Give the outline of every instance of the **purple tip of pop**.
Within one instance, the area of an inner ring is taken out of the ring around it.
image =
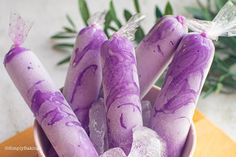
[[[6,64],[10,62],[14,57],[23,52],[25,52],[29,50],[30,49],[28,49],[21,47],[15,46],[17,47],[13,47],[5,56],[4,60],[4,64],[6,67]]]
[[[176,16],[176,18],[183,26],[186,22],[186,18],[183,16]]]
[[[204,32],[200,34],[201,36],[206,38],[207,36],[206,32]]]

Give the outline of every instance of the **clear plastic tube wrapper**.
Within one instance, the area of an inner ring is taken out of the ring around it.
[[[156,24],[155,24],[148,34],[145,37],[136,48],[137,61],[137,65],[140,85],[141,98],[146,95],[149,90],[165,69],[171,60],[176,49],[179,43],[182,38],[187,32],[186,19],[182,16],[165,16]]]
[[[105,17],[105,13],[98,13],[91,17],[89,26],[86,27],[79,32],[75,43],[74,48],[70,62],[63,91],[64,96],[69,103],[82,125],[88,133],[89,114],[89,110],[92,104],[97,100],[101,87],[102,78],[102,74],[100,60],[100,48],[102,44],[107,38],[101,27],[103,23]]]
[[[12,47],[5,57],[4,63],[7,71],[13,81],[15,85],[35,116],[57,153],[61,157],[85,157],[83,156],[92,157],[99,157],[95,149],[85,131],[82,127],[76,116],[62,94],[55,86],[53,82],[43,66],[39,60],[34,53],[30,50],[21,46],[24,41],[30,28],[28,24],[17,14],[12,14],[9,35],[14,43]]]
[[[216,39],[220,36],[230,36],[235,35],[236,21],[236,8],[230,0],[218,14],[212,22],[196,20],[187,20],[188,26],[196,33],[189,33],[183,37],[176,51],[172,62],[169,67],[159,96],[158,96],[154,105],[153,113],[151,119],[151,126],[166,143],[165,157],[180,157],[187,137],[196,105],[204,83],[212,62],[213,60],[215,48],[212,40]]]
[[[142,118],[140,97],[140,93],[137,70],[134,46],[133,45],[129,38],[133,38],[132,37],[136,29],[139,25],[140,20],[144,18],[142,15],[137,14],[131,18],[127,24],[125,25],[117,32],[107,41],[102,45],[101,54],[102,61],[103,81],[103,86],[104,98],[107,115],[108,135],[110,147],[121,147],[127,155],[131,147],[132,141],[132,128],[143,125]]]

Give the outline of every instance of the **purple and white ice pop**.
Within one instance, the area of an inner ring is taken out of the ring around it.
[[[185,18],[182,16],[165,16],[156,24],[154,26],[136,48],[137,62],[137,66],[139,78],[140,86],[140,93],[142,99],[152,87],[152,86],[159,77],[166,67],[170,61],[183,35],[187,33],[187,30]]]
[[[166,157],[180,157],[187,137],[199,96],[213,60],[215,48],[211,39],[216,39],[220,36],[235,36],[236,8],[234,4],[229,0],[212,22],[196,20],[188,20],[188,26],[194,31],[199,33],[189,33],[183,37],[176,51],[172,62],[169,67],[163,86],[157,99],[154,105],[153,115],[151,119],[151,128],[153,128],[166,143]]]
[[[143,125],[142,118],[140,98],[140,92],[137,71],[135,53],[134,47],[132,43],[127,37],[132,34],[140,21],[144,16],[137,14],[124,26],[117,32],[107,41],[102,45],[101,52],[102,63],[103,83],[103,87],[104,97],[107,114],[108,135],[110,147],[121,147],[127,155],[130,150],[132,142],[132,128]]]
[[[166,143],[166,157],[179,157],[185,142],[191,124],[191,120],[203,85],[213,59],[214,53],[214,46],[212,41],[204,36],[204,34],[199,34],[193,33],[184,36],[179,45],[172,62],[169,67],[165,80],[160,93],[154,105],[154,109],[153,116],[151,119],[151,126]]]
[[[85,130],[88,132],[89,114],[89,110],[91,106],[97,99],[100,91],[102,79],[102,74],[100,60],[100,48],[102,44],[107,38],[101,27],[105,17],[104,13],[99,13],[94,15],[90,21],[91,24],[80,31],[77,37],[76,41],[72,55],[66,79],[63,91],[64,96],[69,103]]]
[[[13,17],[10,25],[10,30],[9,34],[12,39],[14,44],[8,53],[6,54],[4,62],[5,67],[15,85],[35,116],[57,153],[61,157],[99,157],[93,145],[90,140],[85,131],[82,127],[76,116],[62,94],[55,86],[53,82],[43,66],[39,60],[34,53],[30,50],[26,48],[22,47],[22,45],[29,30],[28,26],[22,18],[16,14],[13,14],[12,17]]]

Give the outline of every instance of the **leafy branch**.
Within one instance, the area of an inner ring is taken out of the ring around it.
[[[74,45],[73,40],[75,40],[78,31],[77,27],[75,23],[69,15],[66,15],[66,20],[67,18],[68,25],[63,27],[62,30],[57,33],[50,38],[56,42],[53,46],[54,49],[64,52],[72,52],[73,46]],[[121,20],[118,18],[116,12],[114,4],[112,0],[110,0],[109,4],[109,8],[106,14],[105,19],[104,27],[104,31],[108,37],[115,32],[121,28],[122,24]],[[87,26],[88,24],[88,20],[90,17],[90,11],[87,3],[86,0],[78,0],[79,11],[82,19],[85,25]],[[141,13],[141,9],[140,7],[139,0],[133,0],[134,7],[135,9],[135,13],[133,13],[127,9],[124,9],[123,14],[125,21],[128,21],[133,14],[137,13]],[[168,2],[166,5],[164,12],[161,11],[157,5],[155,9],[156,16],[156,20],[167,14],[173,14],[173,10],[171,4]],[[145,33],[142,27],[139,27],[136,32],[135,36],[135,40],[138,44],[144,37]],[[67,57],[57,63],[59,65],[69,62],[71,56],[67,56]]]
[[[222,38],[215,42],[216,47],[216,51],[213,63],[203,89],[205,97],[215,92],[220,92],[229,94],[236,91],[236,73],[231,70],[236,65],[236,38]],[[52,47],[60,51],[67,52],[72,52],[74,41],[77,35],[78,28],[72,18],[67,14],[66,17],[68,24],[61,28],[63,29],[51,37],[56,43]],[[207,0],[206,5],[202,4],[200,0],[196,0],[199,7],[187,7],[186,10],[195,18],[205,20],[212,20],[218,12],[228,0]],[[112,0],[110,0],[107,13],[105,17],[104,30],[108,37],[119,29],[123,25],[119,17],[117,16],[116,11],[114,4]],[[90,11],[86,0],[78,0],[79,11],[82,19],[84,23],[84,25],[88,26],[88,20],[90,17]],[[173,9],[170,2],[167,2],[163,12],[157,4],[154,9],[155,22],[159,20],[162,16],[167,15],[173,15]],[[142,11],[138,0],[133,0],[133,3],[135,11],[134,13],[125,8],[123,11],[123,17],[127,22],[131,16],[136,13],[141,13]],[[145,33],[142,27],[139,27],[135,35],[135,41],[137,44],[145,37]],[[69,62],[71,54],[56,64],[60,65]],[[162,76],[156,84],[161,85],[163,78]]]

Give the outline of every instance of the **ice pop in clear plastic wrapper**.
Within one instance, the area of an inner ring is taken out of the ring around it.
[[[187,33],[186,19],[182,16],[163,16],[158,23],[156,23],[150,31],[139,44],[136,49],[137,63],[138,74],[139,76],[141,98],[143,98],[152,87],[152,85],[156,82],[171,60],[178,45],[183,36]]]
[[[106,114],[107,119],[108,133],[109,143],[110,147],[121,147],[127,155],[131,147],[132,139],[132,128],[143,125],[142,119],[142,115],[140,97],[140,93],[135,53],[134,46],[130,40],[133,36],[136,29],[139,25],[139,23],[145,16],[138,14],[132,17],[127,24],[122,27],[118,32],[114,33],[112,37],[103,44],[101,50],[101,58],[103,77],[103,87],[104,99],[107,115]]]
[[[212,40],[216,39],[220,36],[232,36],[236,35],[236,6],[229,0],[214,19],[212,22],[208,21],[203,21],[191,19],[187,20],[188,26],[195,32],[184,35],[176,51],[172,62],[169,67],[159,96],[158,96],[154,105],[153,113],[151,119],[151,126],[166,143],[166,157],[180,157],[189,131],[193,116],[197,103],[199,97],[206,78],[214,58],[215,48]]]
[[[22,45],[25,39],[30,28],[30,25],[21,18],[22,17],[15,13],[11,17],[9,35],[13,42],[13,45],[8,53],[6,54],[4,62],[5,67],[12,80],[27,104],[30,108],[38,122],[47,136],[50,142],[56,151],[59,157],[85,157],[83,156],[92,157],[99,157],[93,145],[90,140],[85,131],[82,127],[76,116],[62,94],[59,89],[57,89],[49,75],[35,54],[29,49],[23,47]]]
[[[79,32],[75,43],[74,48],[70,62],[63,91],[63,94],[75,113],[85,130],[88,132],[89,116],[89,110],[91,106],[98,98],[101,87],[102,78],[102,74],[100,60],[100,48],[102,44],[107,38],[105,34],[102,29],[102,25],[105,19],[105,12],[101,13],[97,13],[92,16],[89,21],[89,26],[85,27]]]

